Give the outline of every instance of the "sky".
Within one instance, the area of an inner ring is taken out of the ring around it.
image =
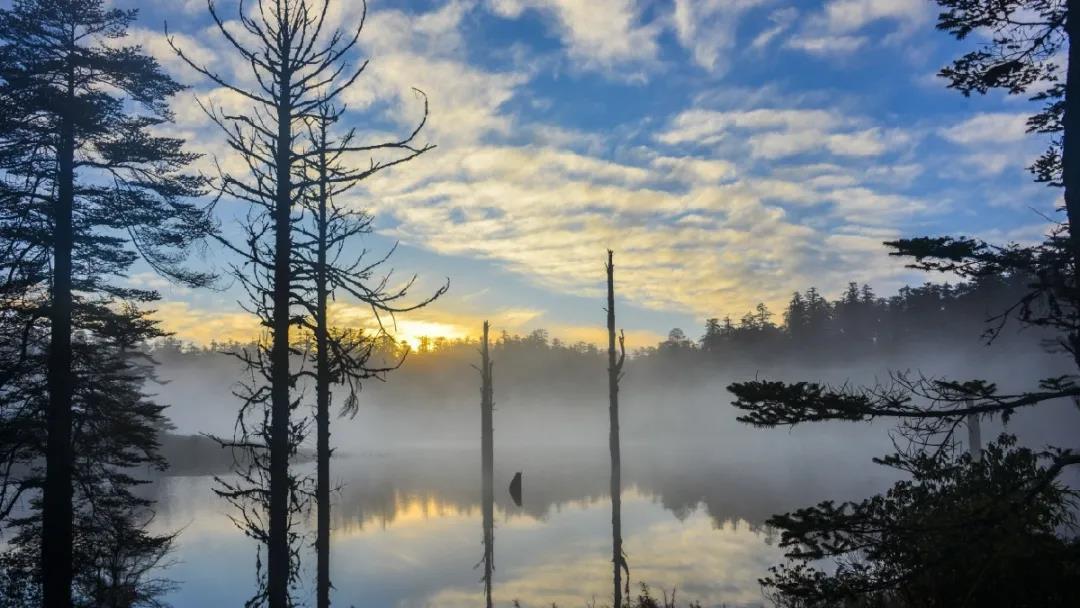
[[[372,0],[353,63],[370,60],[363,74],[345,94],[345,123],[372,141],[408,133],[423,111],[413,86],[427,93],[431,116],[419,139],[438,147],[410,162],[379,174],[348,195],[346,204],[373,213],[375,231],[354,246],[373,255],[399,244],[390,262],[396,280],[418,276],[413,292],[418,300],[449,279],[450,291],[436,303],[398,318],[397,333],[413,343],[420,335],[475,336],[483,319],[514,334],[543,328],[562,340],[604,342],[604,261],[606,248],[615,250],[619,321],[631,347],[653,344],[675,326],[696,338],[707,317],[740,316],[761,301],[779,313],[793,291],[813,286],[835,299],[850,281],[870,283],[881,296],[926,279],[887,254],[882,241],[902,236],[965,234],[997,241],[1038,239],[1054,212],[1059,193],[1034,183],[1026,169],[1046,143],[1024,131],[1033,103],[998,93],[965,99],[935,73],[979,42],[981,32],[960,43],[934,28],[937,6],[929,0],[487,0],[409,1]],[[165,41],[165,25],[186,54],[243,83],[248,70],[211,24],[204,0],[151,2],[113,1],[141,9],[131,36],[189,88],[173,100],[177,131],[201,154],[200,169],[239,168],[195,100],[247,111],[247,102],[216,87],[180,62]],[[202,342],[252,336],[257,328],[238,302],[244,295],[225,278],[214,291],[177,288],[139,266],[128,281],[162,290],[157,314],[180,339]],[[343,297],[333,304],[337,322],[370,326],[370,317],[358,303]],[[331,22],[348,30],[359,21],[359,1],[331,0]],[[217,207],[225,227],[245,211],[242,202],[224,200]],[[223,269],[228,256],[210,247],[193,263]],[[221,15],[235,19],[236,2],[217,0]]]

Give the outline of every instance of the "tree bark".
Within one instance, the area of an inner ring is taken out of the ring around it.
[[[58,156],[57,197],[54,210],[53,258],[54,262],[50,322],[51,326],[47,373],[49,396],[47,415],[46,471],[43,492],[42,517],[42,567],[43,605],[47,608],[70,608],[72,599],[73,560],[72,411],[73,380],[71,342],[73,306],[72,255],[74,243],[73,211],[74,205],[74,165],[75,131],[72,113],[75,97],[73,66],[69,68],[67,91],[68,101],[61,117]]]
[[[621,464],[619,422],[619,405],[618,401],[619,381],[623,360],[616,352],[616,336],[615,321],[613,252],[609,250],[606,268],[607,274],[607,321],[609,344],[608,352],[609,406],[609,441],[611,464],[610,489],[612,510],[613,590],[613,608],[621,608],[623,593],[622,572],[627,567],[623,552],[621,528]]]
[[[269,524],[267,550],[267,595],[270,608],[286,608],[288,601],[288,587],[290,575],[290,552],[288,535],[289,481],[290,386],[289,351],[291,266],[291,194],[292,110],[289,98],[290,78],[286,72],[279,83],[281,95],[277,109],[278,132],[276,144],[276,202],[274,211],[275,247],[272,323],[273,327],[271,362],[270,481]]]

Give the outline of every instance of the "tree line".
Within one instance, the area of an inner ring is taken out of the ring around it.
[[[1044,330],[1007,325],[988,350],[988,328],[999,312],[1026,293],[1026,280],[1018,276],[996,277],[953,283],[932,283],[902,288],[890,296],[879,296],[867,285],[852,284],[834,299],[825,298],[813,286],[793,295],[787,307],[775,314],[763,303],[734,322],[731,317],[707,319],[696,337],[677,327],[659,342],[630,349],[625,367],[633,371],[626,380],[635,396],[646,390],[658,390],[689,378],[703,383],[721,373],[813,366],[835,368],[868,361],[883,369],[915,363],[927,349],[951,354],[958,360],[997,355],[1008,348],[1042,358],[1042,341],[1051,335]],[[603,398],[603,387],[594,380],[606,365],[606,348],[586,341],[566,341],[544,328],[522,334],[501,330],[491,340],[491,354],[499,360],[500,393],[504,402],[533,398],[549,398],[561,403],[591,403]],[[472,402],[475,386],[461,371],[471,366],[481,345],[475,337],[456,338],[421,336],[413,344],[385,335],[372,336],[371,367],[397,366],[394,381],[367,383],[365,404],[392,403],[399,407],[427,404],[459,405]],[[222,353],[239,351],[251,345],[227,342],[198,345],[165,338],[145,346],[146,351],[168,369],[222,373]],[[308,338],[299,335],[296,349],[305,350]],[[225,387],[234,372],[228,372],[219,384]]]

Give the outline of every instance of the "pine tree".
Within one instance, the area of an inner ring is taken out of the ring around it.
[[[211,228],[204,211],[186,199],[202,192],[202,179],[180,173],[196,156],[183,152],[181,139],[153,135],[153,129],[171,120],[166,101],[182,88],[137,47],[120,45],[136,12],[107,8],[104,0],[15,0],[10,9],[0,10],[0,93],[5,114],[0,135],[0,169],[17,191],[19,214],[7,226],[17,233],[10,238],[28,246],[34,260],[48,260],[48,403],[45,415],[48,438],[45,447],[46,470],[43,482],[41,551],[45,607],[70,606],[73,570],[73,399],[75,384],[72,334],[79,328],[75,314],[82,299],[96,293],[139,298],[146,294],[109,285],[107,277],[123,273],[139,255],[156,270],[193,286],[205,283],[209,277],[179,267],[187,246]]]
[[[142,392],[153,364],[139,347],[146,342],[163,336],[156,323],[132,303],[102,300],[76,304],[77,337],[73,341],[73,571],[71,601],[78,606],[153,606],[173,584],[157,573],[172,547],[174,535],[153,535],[145,527],[153,518],[152,503],[133,492],[146,481],[138,476],[148,470],[162,470],[167,466],[159,453],[158,432],[167,425],[163,407]],[[4,431],[0,444],[4,458],[4,485],[12,492],[4,497],[3,510],[10,516],[22,493],[41,486],[47,474],[40,458],[47,442],[45,407],[49,397],[46,376],[48,327],[39,323],[19,338],[4,337],[4,341],[25,340],[29,372],[6,385],[0,405],[0,422]],[[43,601],[44,584],[40,548],[44,534],[40,497],[31,495],[30,508],[6,522],[15,532],[1,558],[0,597],[6,605],[33,605]]]

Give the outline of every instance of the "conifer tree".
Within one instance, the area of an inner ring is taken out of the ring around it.
[[[180,267],[187,247],[211,228],[204,210],[187,200],[203,190],[202,178],[181,173],[196,156],[183,151],[181,140],[154,134],[171,116],[166,103],[182,87],[162,71],[154,59],[123,40],[136,11],[109,8],[103,0],[15,0],[9,9],[0,10],[0,97],[4,113],[0,135],[0,166],[10,195],[15,197],[17,212],[4,218],[11,243],[19,243],[27,263],[46,263],[48,270],[23,268],[46,299],[41,305],[48,324],[47,362],[48,403],[44,413],[47,435],[41,505],[42,511],[41,558],[45,607],[70,607],[73,571],[74,523],[73,483],[75,470],[73,447],[74,401],[76,383],[73,335],[81,329],[78,309],[96,294],[145,300],[147,293],[112,285],[107,278],[122,274],[139,256],[159,272],[190,285],[204,284],[210,277]]]

